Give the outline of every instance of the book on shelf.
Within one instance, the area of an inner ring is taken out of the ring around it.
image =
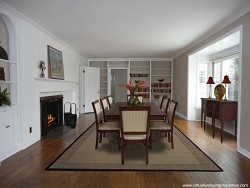
[[[130,77],[149,77],[149,74],[135,73],[130,73]]]

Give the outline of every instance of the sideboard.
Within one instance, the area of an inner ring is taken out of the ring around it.
[[[238,103],[237,101],[223,100],[219,100],[208,98],[201,98],[201,127],[204,126],[204,131],[205,129],[206,121],[206,117],[208,117],[212,118],[212,125],[213,133],[213,137],[214,139],[215,119],[216,119],[220,120],[221,124],[221,143],[223,142],[223,138],[224,124],[225,121],[234,121],[235,123],[235,141],[237,137],[237,111]]]

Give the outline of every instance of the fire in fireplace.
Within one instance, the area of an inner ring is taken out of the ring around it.
[[[62,127],[63,123],[63,95],[54,95],[56,96],[51,96],[41,97],[40,100],[40,104],[41,122],[41,133],[42,135],[46,135],[52,130],[58,127]]]

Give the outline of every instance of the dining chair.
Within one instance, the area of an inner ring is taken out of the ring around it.
[[[120,130],[120,126],[119,122],[105,122],[103,118],[103,114],[101,108],[101,106],[99,100],[95,100],[97,101],[92,102],[92,104],[95,116],[96,130],[96,138],[95,149],[99,148],[98,147],[98,140],[100,144],[102,141],[102,137],[104,133],[109,132],[117,132],[118,138],[118,148],[120,148],[119,140]]]
[[[167,98],[167,95],[163,95],[162,97],[161,95],[159,99],[160,109],[162,109],[162,106],[164,98]]]
[[[144,95],[141,94],[137,95],[137,97],[141,104],[142,102],[143,104],[143,96]]]
[[[120,113],[121,131],[121,160],[123,165],[124,163],[124,148],[127,144],[131,144],[142,143],[145,145],[146,149],[146,164],[148,164],[148,151],[149,137],[148,124],[148,120],[150,112],[150,106],[128,107],[129,106],[124,107],[120,106],[119,109]]]
[[[162,103],[161,107],[162,105],[161,110],[163,111],[165,115],[164,119],[160,120],[149,120],[151,121],[155,121],[160,122],[158,121],[163,122],[167,119],[166,118],[168,109],[170,101],[170,99],[166,97],[163,97],[162,102]]]
[[[161,110],[166,114],[167,114],[168,108],[169,107],[170,99],[166,97],[164,97],[162,101]]]
[[[158,121],[150,121],[149,125],[150,137],[150,148],[152,148],[152,138],[153,132],[161,132],[166,133],[164,134],[168,136],[168,141],[171,142],[171,146],[173,150],[174,148],[173,131],[174,121],[175,117],[175,113],[178,103],[178,102],[171,100],[169,104],[169,109],[167,112],[166,121],[162,122]]]
[[[107,95],[107,100],[109,107],[110,109],[112,104],[113,104],[113,100],[111,95],[109,95],[108,97]]]
[[[109,109],[108,100],[106,97],[104,97],[100,99],[102,110],[104,121],[106,121],[105,114]]]

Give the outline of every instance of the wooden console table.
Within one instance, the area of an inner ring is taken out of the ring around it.
[[[205,98],[201,98],[201,105],[202,103],[201,110],[201,127],[204,126],[204,130],[205,132],[205,127],[206,117],[208,117],[212,118],[213,137],[214,139],[215,120],[216,119],[220,120],[221,124],[221,144],[223,141],[223,136],[224,122],[227,121],[234,121],[235,123],[235,139],[236,141],[237,133],[237,110],[238,102],[236,101],[224,100],[220,100]]]

